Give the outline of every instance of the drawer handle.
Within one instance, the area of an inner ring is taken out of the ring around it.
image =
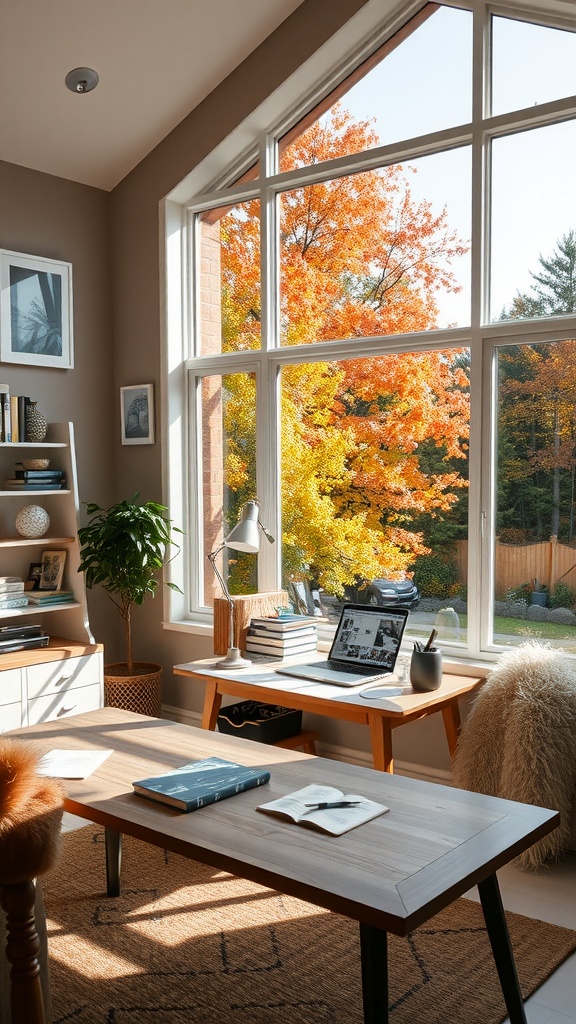
[[[55,686],[59,686],[70,681],[73,677],[73,673],[66,674],[68,675],[62,674],[55,682]]]
[[[77,705],[73,705],[69,707],[63,707],[59,709],[57,713],[57,717],[61,717],[69,713],[75,709]]]

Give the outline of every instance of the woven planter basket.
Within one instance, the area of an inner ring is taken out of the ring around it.
[[[132,674],[125,663],[109,664],[104,667],[104,687],[105,705],[155,717],[160,717],[161,711],[161,680],[162,670],[161,666],[155,663],[144,663],[134,662]]]

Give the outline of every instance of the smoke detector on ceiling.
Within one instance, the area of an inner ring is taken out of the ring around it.
[[[99,79],[97,72],[92,69],[83,67],[72,69],[66,76],[65,81],[66,87],[73,92],[81,94],[86,93],[92,90],[97,86]]]

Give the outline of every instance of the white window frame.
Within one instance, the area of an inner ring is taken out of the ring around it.
[[[558,317],[548,320],[488,323],[489,295],[490,203],[488,187],[492,138],[576,117],[576,96],[495,117],[481,117],[489,100],[486,66],[478,57],[489,44],[489,18],[496,13],[575,31],[576,17],[568,18],[564,0],[544,0],[529,9],[512,1],[505,6],[478,0],[447,0],[447,5],[473,11],[473,122],[396,145],[389,145],[288,173],[275,173],[275,141],[424,4],[401,4],[376,31],[384,6],[381,0],[373,0],[315,56],[315,67],[331,61],[335,70],[312,83],[312,61],[304,67],[255,114],[252,135],[247,125],[202,164],[171,195],[164,204],[166,320],[164,386],[165,444],[164,448],[165,494],[172,518],[185,523],[186,537],[180,554],[172,561],[172,577],[184,590],[186,598],[167,592],[166,627],[194,632],[211,632],[212,610],[201,606],[201,528],[196,511],[201,508],[197,413],[195,386],[202,375],[232,373],[248,369],[257,375],[257,418],[266,428],[258,430],[257,457],[258,495],[269,531],[280,536],[280,482],[277,472],[279,370],[289,363],[358,357],[358,341],[336,341],[283,349],[276,344],[279,337],[275,296],[278,268],[276,237],[277,196],[287,189],[361,169],[370,169],[469,144],[472,154],[471,327],[362,339],[361,356],[455,347],[471,349],[469,487],[468,648],[454,653],[473,664],[491,661],[502,648],[491,643],[493,576],[492,560],[494,528],[492,451],[494,446],[494,351],[498,345],[576,337],[576,317]],[[260,199],[262,231],[262,350],[202,357],[194,349],[196,295],[185,283],[195,279],[194,217],[200,212],[251,198]],[[259,554],[259,590],[276,590],[280,582],[280,545],[264,545]],[[225,186],[258,159],[261,177],[248,182]],[[277,114],[283,102],[291,116]]]

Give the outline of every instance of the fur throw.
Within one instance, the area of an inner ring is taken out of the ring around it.
[[[452,780],[456,787],[558,810],[561,816],[560,826],[519,856],[521,867],[536,869],[548,858],[576,847],[576,665],[562,653],[532,641],[505,653],[476,697],[462,731],[453,767]]]
[[[55,862],[60,846],[60,834],[62,815],[63,791],[59,781],[37,775],[38,754],[32,745],[19,739],[0,737],[0,885],[9,885],[30,880],[48,870]]]

